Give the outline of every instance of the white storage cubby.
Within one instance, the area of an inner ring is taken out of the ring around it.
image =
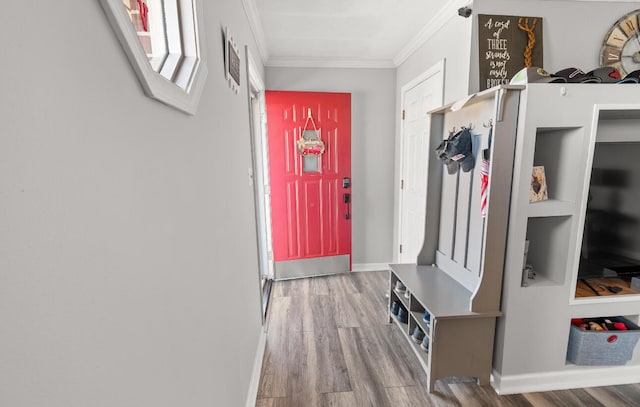
[[[571,240],[571,223],[573,218],[569,216],[549,216],[528,218],[526,235],[529,242],[529,246],[526,263],[532,265],[536,277],[528,282],[530,287],[549,285],[563,285],[567,276],[567,263],[569,259],[569,247]]]
[[[572,204],[576,202],[578,186],[575,181],[580,173],[580,169],[576,164],[581,158],[581,146],[585,141],[584,128],[562,127],[558,128],[537,128],[533,166],[544,166],[550,203],[558,201]],[[541,202],[533,202],[531,206],[536,207]]]

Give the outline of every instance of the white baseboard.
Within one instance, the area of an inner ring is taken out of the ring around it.
[[[259,384],[263,359],[266,346],[266,333],[264,327],[261,332],[256,353],[251,380],[246,402],[246,407],[255,407],[256,403]]]
[[[352,264],[352,272],[374,271],[389,270],[389,263],[361,263],[357,264],[356,263]]]
[[[494,370],[492,374],[491,384],[498,394],[503,395],[510,394],[562,390],[567,389],[628,384],[640,382],[640,366],[600,366],[596,367],[580,366],[570,367],[563,371],[529,374],[502,376]]]

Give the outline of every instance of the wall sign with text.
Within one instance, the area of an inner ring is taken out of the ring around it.
[[[508,84],[512,76],[522,68],[532,66],[543,68],[543,36],[542,17],[528,17],[493,15],[478,15],[479,49],[479,91],[499,85]]]
[[[232,90],[238,95],[240,84],[240,57],[239,50],[234,38],[230,33],[228,26],[225,31],[225,75]]]

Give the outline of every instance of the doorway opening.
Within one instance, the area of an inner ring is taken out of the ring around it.
[[[264,324],[269,301],[271,288],[274,277],[274,270],[271,237],[271,212],[269,176],[268,167],[268,155],[266,131],[265,85],[260,77],[254,61],[247,47],[246,54],[249,90],[249,101],[251,138],[252,164],[255,215],[256,219],[259,274],[262,319]]]
[[[308,277],[349,272],[351,268],[351,197],[351,93],[268,90],[265,94],[268,130],[268,145],[273,255],[275,275],[276,280]]]

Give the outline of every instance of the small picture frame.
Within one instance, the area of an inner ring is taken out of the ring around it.
[[[547,185],[544,166],[534,166],[532,171],[530,191],[530,202],[536,202],[546,200],[548,200],[548,196]]]
[[[236,43],[227,26],[225,33],[225,75],[230,87],[236,94],[239,92],[240,82],[240,54]]]

